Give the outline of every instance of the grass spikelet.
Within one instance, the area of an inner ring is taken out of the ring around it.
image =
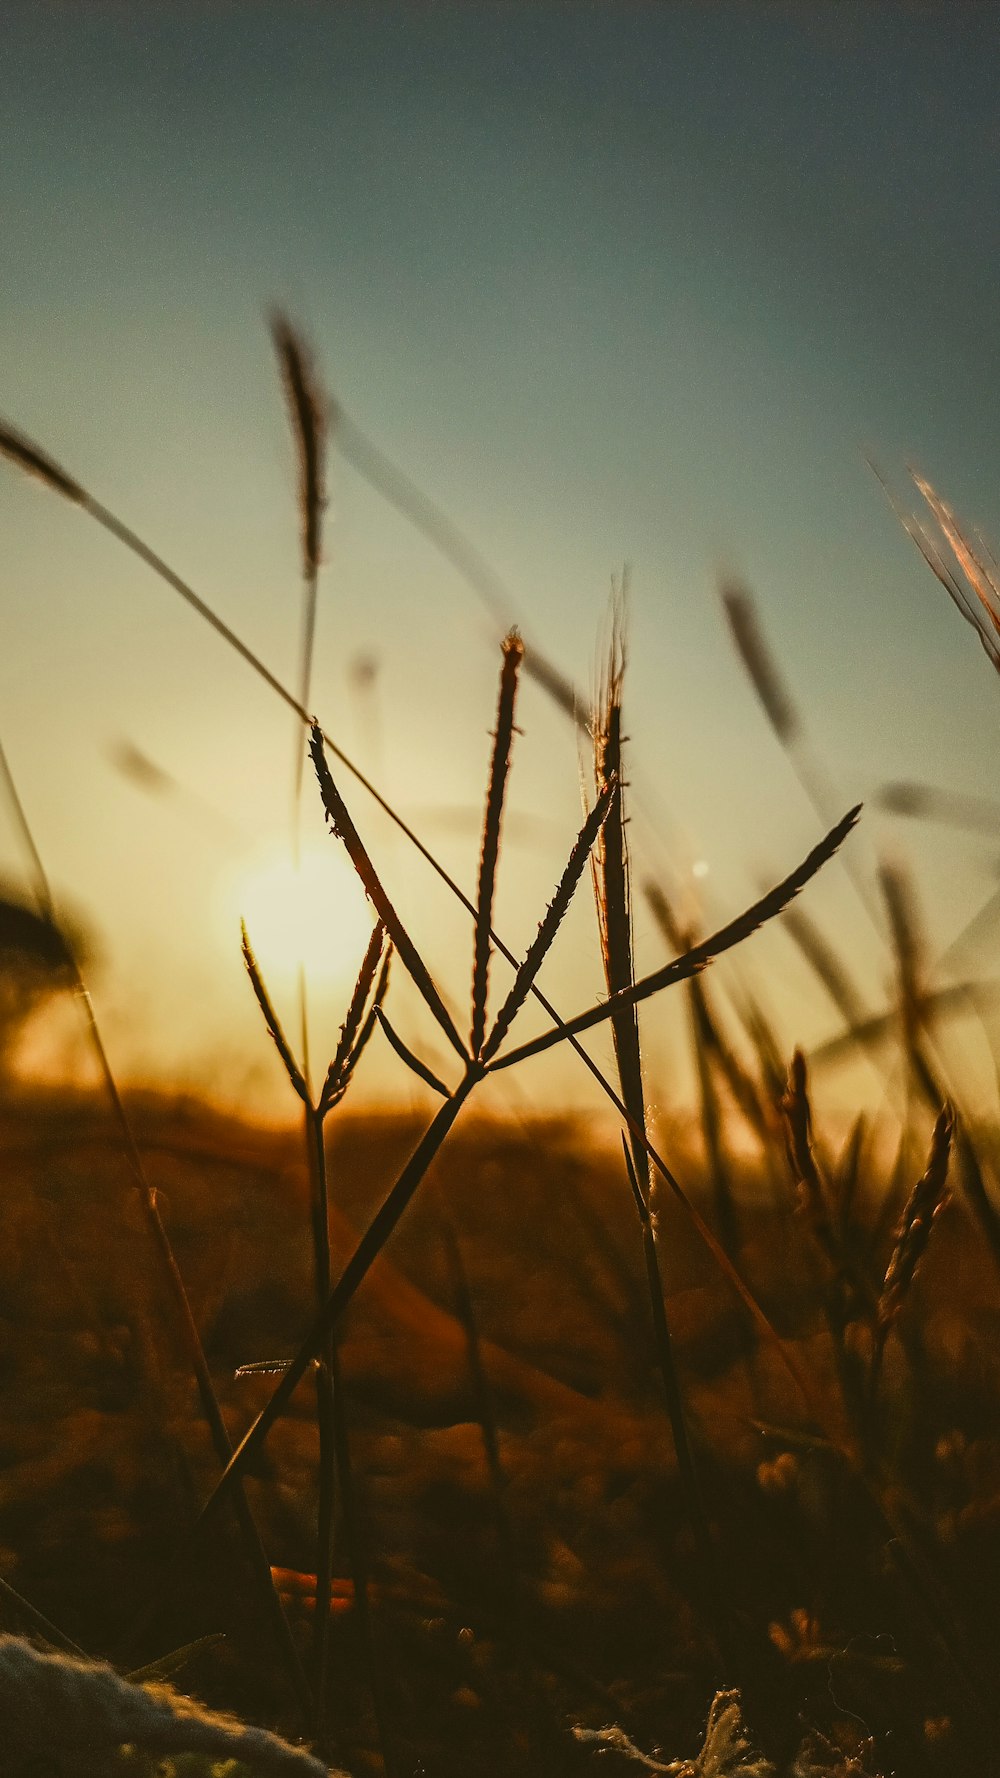
[[[321,1097],[322,1102],[327,1102],[330,1094],[342,1095],[339,1091],[345,1071],[352,1072],[368,1039],[364,1034],[368,1021],[366,1014],[380,962],[383,966],[375,989],[374,1005],[380,1005],[387,990],[391,949],[386,953],[387,932],[383,923],[378,920],[372,932],[343,1024],[334,1057],[330,1064]]]
[[[372,902],[398,953],[432,1015],[457,1053],[466,1060],[465,1047],[422,958],[388,895],[362,842],[333,779],[325,756],[323,735],[318,726],[312,725],[310,748],[324,806],[333,834],[342,840],[368,897]]]
[[[322,518],[325,502],[325,468],[327,433],[327,400],[317,377],[310,352],[300,334],[279,310],[271,316],[271,333],[280,367],[290,419],[297,449],[299,469],[298,497],[304,577],[314,579],[320,565]]]
[[[793,747],[801,737],[802,727],[798,711],[763,633],[753,598],[748,589],[732,581],[721,588],[722,601],[735,646],[771,725],[784,746]]]
[[[245,923],[241,921],[241,938],[243,958],[252,987],[269,1033],[275,1045],[290,1083],[298,1096],[306,1105],[310,1105],[310,1096],[306,1082],[293,1056],[267,991],[251,945]]]
[[[409,1048],[395,1030],[381,1006],[377,1013],[378,1022],[392,1049],[411,1071],[436,1093],[443,1097],[448,1098],[449,1089]]]
[[[703,969],[718,956],[737,945],[772,918],[776,917],[835,853],[856,824],[862,805],[857,805],[814,847],[800,865],[764,896],[731,922],[669,964],[636,982],[631,988],[588,1010],[502,1057],[494,1066],[505,1067],[545,1050],[569,1036],[593,1028],[613,1015],[619,1006],[640,1002],[677,982],[686,980]]]
[[[933,1225],[948,1199],[948,1175],[954,1127],[954,1114],[950,1105],[945,1105],[939,1114],[934,1127],[926,1169],[911,1192],[898,1227],[893,1248],[878,1301],[877,1318],[879,1337],[882,1344],[902,1310],[928,1246]]]
[[[595,790],[599,794],[616,781],[619,788],[590,856],[600,935],[602,959],[608,994],[612,996],[633,986],[634,975],[630,867],[624,797],[622,712],[622,690],[625,670],[624,611],[627,584],[624,580],[614,596],[608,651],[595,704],[593,745]],[[634,1004],[617,1011],[612,1020],[613,1041],[623,1100],[637,1125],[646,1127],[638,1017]],[[634,1140],[632,1160],[644,1189],[649,1190],[649,1163],[645,1150]]]
[[[789,1161],[796,1183],[797,1207],[816,1247],[835,1274],[840,1271],[840,1253],[830,1214],[827,1193],[817,1165],[813,1148],[806,1062],[801,1050],[796,1049],[791,1064],[786,1091],[780,1105],[785,1124]]]
[[[477,896],[471,1006],[470,1052],[479,1056],[485,1037],[493,903],[500,847],[504,800],[509,770],[519,669],[525,651],[517,631],[511,630],[504,642],[494,739],[486,799]]]
[[[0,453],[24,472],[41,481],[51,489],[75,504],[84,504],[87,498],[84,488],[46,453],[16,429],[0,421]]]
[[[992,566],[970,540],[951,509],[941,500],[930,483],[915,471],[911,471],[912,480],[927,504],[944,542],[950,551],[964,579],[959,580],[949,566],[943,564],[940,553],[915,520],[907,524],[908,531],[965,619],[976,631],[992,665],[1000,672],[1000,582]]]
[[[607,818],[618,789],[617,781],[612,781],[600,794],[579,833],[553,897],[539,926],[536,936],[528,950],[482,1050],[481,1060],[488,1064],[495,1055],[514,1019],[531,991],[544,958],[551,946],[568,909],[598,833]],[[511,1059],[507,1056],[493,1066],[508,1066]],[[568,1027],[559,1026],[557,1036],[568,1035]]]

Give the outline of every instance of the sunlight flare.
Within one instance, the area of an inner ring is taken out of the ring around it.
[[[243,918],[262,966],[276,990],[293,988],[301,966],[312,984],[329,987],[353,982],[372,930],[372,914],[354,870],[333,845],[306,847],[297,866],[287,850],[272,848],[251,860],[236,878],[227,899],[227,929],[238,931],[238,919]]]

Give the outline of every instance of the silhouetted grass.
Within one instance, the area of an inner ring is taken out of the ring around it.
[[[993,1757],[1000,1521],[996,1426],[997,1130],[970,1116],[939,1052],[936,1020],[982,990],[937,982],[921,934],[915,888],[897,866],[880,869],[894,979],[888,1009],[796,898],[850,837],[859,809],[833,822],[828,777],[807,745],[805,718],[743,588],[725,594],[732,634],[770,724],[831,830],[771,889],[704,939],[655,884],[646,895],[673,959],[644,972],[636,968],[623,716],[625,636],[620,604],[594,709],[586,712],[567,678],[511,631],[503,645],[475,898],[467,894],[309,713],[328,433],[489,596],[498,617],[507,600],[456,529],[328,403],[299,333],[280,315],[271,324],[295,439],[304,599],[300,683],[295,694],[137,534],[21,433],[0,427],[0,453],[123,542],[237,651],[302,724],[333,844],[343,845],[374,910],[375,927],[321,1088],[311,1088],[303,985],[301,1055],[286,1038],[245,931],[242,948],[252,990],[303,1116],[304,1147],[148,1098],[125,1107],[26,823],[22,823],[39,913],[2,934],[9,969],[20,951],[83,995],[112,1116],[88,1096],[24,1091],[0,1110],[8,1226],[0,1263],[10,1347],[1,1375],[0,1564],[0,1611],[40,1639],[119,1653],[128,1624],[151,1657],[169,1645],[209,1698],[283,1721],[296,1697],[316,1738],[355,1771],[552,1775],[664,1747],[661,1770],[706,1740],[690,1771],[841,1777],[986,1773]],[[594,797],[533,940],[519,957],[493,928],[522,665],[594,744]],[[708,968],[779,916],[845,1024],[824,1055],[871,1052],[906,1068],[913,1087],[901,1130],[886,1112],[827,1135],[814,1111],[817,1054],[788,1056],[761,1006],[737,978],[723,1017]],[[468,915],[472,964],[467,1028],[448,1011],[455,985],[434,979],[329,761],[350,772],[447,884]],[[563,1043],[572,1047],[621,1123],[626,1172],[574,1130],[477,1124],[471,1103],[481,1083]],[[640,1018],[646,1001],[684,983],[701,1119],[652,1117]],[[586,869],[593,875],[607,998],[563,1017],[538,981]],[[996,584],[991,563],[925,483],[917,483],[939,532],[923,553],[995,658]],[[378,1033],[439,1100],[429,1121],[333,1116]],[[459,1067],[441,1079],[404,1039],[388,1001],[390,954],[412,981]],[[157,1276],[117,1198],[103,1151],[115,1132],[130,1167]],[[579,1041],[605,1024],[614,1042],[616,1086]],[[513,1027],[531,996],[547,1011],[548,1029],[519,1043]],[[492,952],[513,966],[509,984],[490,1013]],[[239,1549],[217,1509],[232,1494]]]

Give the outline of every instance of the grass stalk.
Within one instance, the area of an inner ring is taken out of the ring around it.
[[[504,1054],[491,1063],[491,1072],[511,1066],[533,1055],[538,1055],[569,1036],[577,1036],[614,1016],[622,1008],[642,1002],[675,983],[691,978],[723,953],[737,945],[780,912],[836,852],[858,821],[860,804],[848,812],[791,873],[748,909],[677,959],[635,982],[630,988],[621,990],[599,1005],[573,1017],[535,1039]]]

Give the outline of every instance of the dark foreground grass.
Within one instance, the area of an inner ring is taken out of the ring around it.
[[[472,1124],[441,1151],[425,1189],[349,1308],[339,1345],[393,1741],[400,1770],[447,1775],[589,1769],[624,1757],[571,1738],[570,1728],[619,1724],[640,1747],[693,1752],[720,1674],[712,1631],[698,1610],[702,1580],[667,1424],[635,1215],[619,1154],[589,1152],[569,1127],[516,1129]],[[906,1543],[896,1544],[874,1512],[866,1480],[805,1415],[789,1378],[668,1201],[659,1228],[671,1331],[706,1510],[725,1576],[746,1716],[769,1755],[788,1760],[810,1729],[842,1751],[841,1771],[985,1772],[974,1703],[995,1685],[1000,1501],[996,1407],[1000,1391],[997,1295],[990,1259],[960,1203],[950,1202],[884,1345],[870,1458]],[[166,1304],[104,1112],[89,1100],[22,1098],[4,1110],[0,1534],[4,1577],[76,1642],[127,1667],[217,1631],[184,1677],[208,1701],[287,1727],[293,1709],[248,1580],[241,1590],[235,1533],[221,1524],[180,1572],[170,1558],[218,1471],[182,1353],[165,1346]],[[298,1142],[150,1098],[135,1117],[234,1439],[270,1389],[270,1378],[234,1376],[239,1365],[295,1347],[314,1291],[308,1181]],[[739,1178],[740,1265],[820,1392],[828,1419],[849,1445],[853,1431],[807,1226],[779,1207],[765,1209],[756,1165]],[[312,1382],[305,1381],[246,1485],[305,1656],[311,1644],[318,1448]],[[332,1754],[355,1773],[379,1767],[367,1669],[342,1521],[335,1535],[330,1667]],[[342,1117],[333,1139],[341,1214],[333,1218],[334,1261],[341,1261],[395,1174],[415,1132],[407,1122]],[[890,1268],[892,1233],[875,1238],[885,1181],[863,1160],[845,1229],[851,1252],[872,1278]],[[916,1595],[907,1550],[944,1604],[935,1628]],[[459,1236],[468,1301],[455,1300],[454,1235]],[[151,1596],[164,1600],[158,1619],[132,1634]],[[483,1386],[488,1390],[495,1452],[483,1434]],[[502,1475],[505,1533],[497,1535],[496,1470]],[[470,1304],[480,1373],[469,1361]],[[842,1337],[863,1346],[860,1319]]]

